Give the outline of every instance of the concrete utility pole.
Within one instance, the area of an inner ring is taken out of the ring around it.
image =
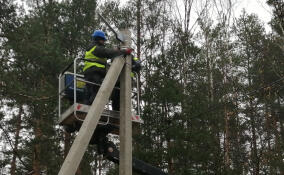
[[[120,154],[119,175],[132,175],[132,123],[130,119],[131,119],[131,76],[130,78],[131,70],[131,56],[127,56],[126,59],[126,63],[121,73],[120,82]],[[129,30],[125,29],[120,32],[124,35],[125,39],[124,47],[130,48],[131,42],[131,34]]]
[[[74,175],[89,144],[91,138],[97,125],[105,106],[108,102],[109,98],[122,69],[125,64],[125,59],[121,57],[115,58],[99,90],[93,103],[92,104],[88,113],[70,150],[60,170],[59,175]],[[130,121],[131,117],[129,117],[128,114],[124,116]]]

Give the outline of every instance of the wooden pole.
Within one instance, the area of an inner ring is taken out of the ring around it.
[[[119,57],[115,58],[98,92],[94,101],[91,106],[89,111],[81,127],[77,136],[74,141],[70,150],[60,170],[59,175],[74,175],[89,144],[90,140],[97,125],[104,108],[108,101],[110,96],[113,89],[125,62],[125,58]]]
[[[132,175],[132,132],[131,111],[131,76],[130,78],[131,70],[131,56],[127,56],[126,59],[126,64],[125,64],[121,74],[120,81],[120,158],[119,171],[119,175]],[[127,29],[126,29],[120,32],[124,35],[125,39],[124,47],[130,47],[131,43],[131,37],[130,39],[131,34],[129,30]]]

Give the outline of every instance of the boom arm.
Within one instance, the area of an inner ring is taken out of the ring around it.
[[[168,175],[168,174],[159,169],[148,164],[142,161],[135,158],[133,158],[132,163],[133,170],[137,173],[141,174],[142,175]],[[105,157],[109,160],[115,163],[119,164],[119,152],[115,145],[111,142],[107,142],[104,152]]]

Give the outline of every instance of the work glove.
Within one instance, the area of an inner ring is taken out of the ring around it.
[[[121,50],[124,55],[130,55],[133,51],[134,50],[130,48],[126,48]]]

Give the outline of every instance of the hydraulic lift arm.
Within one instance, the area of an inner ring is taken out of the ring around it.
[[[133,171],[142,175],[168,175],[168,174],[159,169],[148,164],[142,161],[135,158],[133,158],[132,163]],[[119,164],[119,152],[115,145],[111,142],[107,142],[105,146],[104,155],[107,159],[115,163]]]
[[[115,127],[110,125],[107,125],[103,126],[97,127],[89,144],[93,144],[97,145],[98,154],[103,154],[105,158],[117,164],[119,164],[119,151],[113,142],[109,141],[107,137],[107,136],[114,128]],[[168,174],[157,168],[152,166],[152,165],[146,163],[133,157],[132,162],[133,171],[142,175],[168,175]]]

